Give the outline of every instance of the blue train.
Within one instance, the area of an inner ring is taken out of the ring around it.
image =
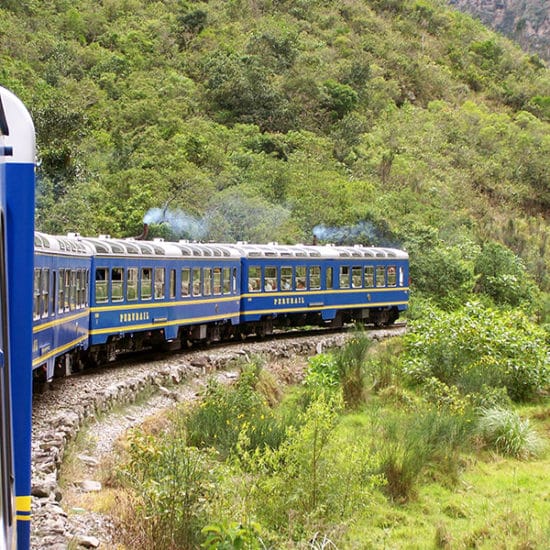
[[[0,87],[0,277],[0,313],[3,327],[0,337],[1,398],[0,417],[2,445],[0,464],[2,476],[0,550],[12,548],[15,533],[19,550],[30,547],[30,443],[33,382],[44,382],[81,370],[88,364],[101,364],[114,359],[119,353],[150,348],[178,349],[191,343],[270,334],[277,328],[311,325],[336,327],[353,321],[378,326],[391,325],[408,306],[409,255],[394,248],[347,246],[220,244],[144,240],[145,233],[134,239],[86,238],[76,234],[54,236],[34,231],[34,130],[29,115],[14,95]]]
[[[0,331],[0,435],[1,439],[0,462],[1,485],[0,494],[0,548],[25,550],[30,547],[31,485],[32,351],[32,301],[34,250],[35,133],[30,115],[19,99],[6,89],[0,87]]]
[[[35,378],[44,381],[82,369],[87,363],[100,364],[113,360],[119,353],[147,348],[179,348],[195,341],[211,342],[254,334],[263,336],[271,334],[275,328],[310,325],[339,326],[349,322],[371,323],[380,326],[392,324],[408,304],[408,257],[405,252],[392,248],[293,245],[211,244],[134,239],[85,238],[78,235],[54,236],[36,233],[35,246],[33,328],[33,368]]]

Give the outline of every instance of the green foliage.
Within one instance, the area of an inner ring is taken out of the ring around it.
[[[233,386],[227,387],[213,380],[209,381],[206,391],[199,405],[190,410],[185,420],[189,444],[202,448],[215,448],[222,456],[228,456],[237,449],[241,436],[241,432],[245,429],[247,436],[247,450],[266,446],[278,447],[284,435],[284,426],[280,425],[265,397],[256,390],[258,379],[257,365],[252,364],[245,367],[238,381]]]
[[[527,273],[522,261],[508,249],[497,243],[486,243],[475,262],[475,272],[477,276],[477,286],[478,290],[490,296],[496,304],[531,307],[537,297],[537,287]]]
[[[478,394],[489,388],[504,388],[513,402],[534,399],[546,389],[550,381],[550,366],[548,362],[548,349],[543,332],[519,311],[500,311],[483,307],[478,303],[468,303],[462,309],[449,313],[433,310],[421,320],[415,321],[412,332],[405,338],[406,354],[403,361],[405,375],[420,385],[434,377],[449,386],[457,386],[462,394]]]
[[[531,426],[529,420],[522,420],[516,411],[499,408],[481,409],[478,424],[478,433],[486,445],[503,455],[521,459],[527,459],[538,455],[542,450],[542,441],[538,434]]]
[[[160,550],[174,548],[194,548],[200,540],[200,530],[206,518],[206,503],[212,491],[212,472],[209,464],[211,457],[203,451],[187,446],[186,435],[176,428],[173,432],[165,433],[162,441],[140,430],[134,431],[129,438],[128,460],[120,469],[126,483],[135,491],[136,499],[134,510],[136,517],[134,523],[135,528],[145,530],[144,546],[154,547]]]
[[[259,541],[260,527],[256,522],[246,525],[236,522],[229,522],[231,523],[216,524],[208,525],[202,529],[202,533],[207,536],[206,541],[201,544],[201,548],[209,550],[254,550],[262,548]]]
[[[308,366],[303,382],[306,388],[314,394],[328,390],[334,390],[339,387],[339,372],[337,363],[333,354],[325,353],[312,356],[308,361]]]
[[[372,341],[368,336],[363,333],[358,331],[346,344],[335,353],[335,362],[344,401],[347,408],[355,408],[364,402],[366,390],[366,361],[368,352],[372,345]]]

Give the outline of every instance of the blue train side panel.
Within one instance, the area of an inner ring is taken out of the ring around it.
[[[0,179],[5,199],[6,215],[7,251],[10,331],[9,342],[10,349],[16,351],[10,354],[14,445],[17,533],[17,545],[19,550],[30,548],[31,476],[32,371],[32,305],[34,234],[35,152],[35,131],[30,115],[19,99],[7,90],[0,88],[4,119],[0,146],[4,155],[0,156]]]
[[[243,256],[241,323],[262,323],[264,331],[272,326],[314,324],[340,324],[353,321],[383,325],[392,324],[408,306],[409,294],[408,281],[409,277],[407,253],[395,249],[357,246],[352,247],[317,246],[242,245],[240,249]]]
[[[91,263],[91,249],[77,237],[51,236],[40,233],[35,233],[35,244],[34,289],[33,296],[33,363],[34,375],[37,380],[50,381],[54,376],[64,376],[82,368],[82,358],[80,352],[88,349],[89,325],[89,286]]]

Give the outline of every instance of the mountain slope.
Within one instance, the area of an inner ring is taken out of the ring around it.
[[[347,227],[357,240],[379,244],[433,243],[433,236],[455,246],[496,239],[521,255],[542,287],[549,287],[548,214],[550,210],[550,77],[547,67],[465,15],[428,0],[323,1],[213,0],[208,2],[115,0],[93,0],[37,2],[8,0],[0,10],[0,83],[18,93],[30,108],[37,126],[40,164],[38,228],[54,232],[71,230],[124,236],[140,234],[143,217],[151,208],[159,208],[153,232],[169,237],[295,241],[309,240],[316,225]]]

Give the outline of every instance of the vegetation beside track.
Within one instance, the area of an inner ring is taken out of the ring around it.
[[[476,325],[466,340],[448,338],[449,314],[433,315],[431,331],[422,331],[424,358],[418,355],[419,332],[374,345],[359,332],[345,347],[311,358],[303,383],[281,392],[279,383],[259,356],[241,365],[242,373],[237,383],[227,388],[211,383],[197,406],[182,406],[159,430],[149,427],[131,432],[116,472],[116,489],[120,496],[117,515],[126,546],[165,548],[302,548],[428,547],[481,548],[508,546],[538,548],[547,540],[550,508],[543,481],[549,466],[550,402],[548,398],[549,376],[547,358],[542,354],[523,355],[522,373],[535,382],[526,395],[522,381],[488,375],[501,365],[505,373],[519,346],[539,348],[544,333],[511,323],[503,312],[479,316],[474,305],[459,314]],[[442,364],[436,350],[444,348],[453,358],[456,370],[470,375],[449,380],[434,371],[420,379],[410,364]],[[506,330],[510,338],[493,342],[486,336],[490,325],[494,331]],[[457,353],[467,340],[476,353]]]

